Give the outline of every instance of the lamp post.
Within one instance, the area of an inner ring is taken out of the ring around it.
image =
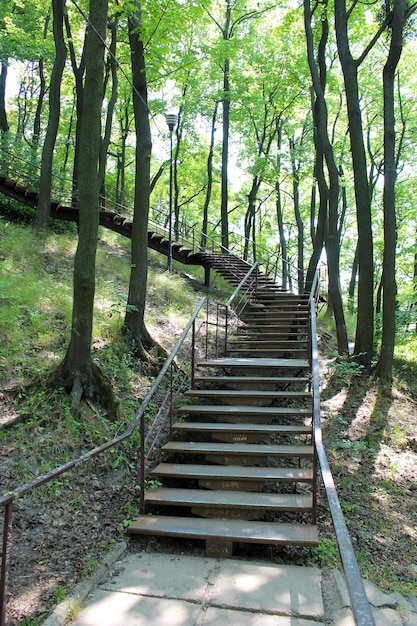
[[[167,113],[165,117],[170,133],[170,172],[169,195],[169,228],[168,251],[168,259],[167,268],[170,273],[172,270],[172,209],[173,175],[173,162],[172,158],[173,150],[173,131],[178,121],[178,116],[174,113]]]

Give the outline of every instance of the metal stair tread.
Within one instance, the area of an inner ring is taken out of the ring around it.
[[[251,480],[267,482],[272,481],[286,482],[287,481],[312,482],[314,477],[313,468],[269,467],[231,465],[185,464],[169,463],[161,463],[151,471],[152,475],[162,477],[169,477],[201,479],[206,478],[223,480],[227,479],[240,480]]]
[[[229,443],[195,442],[170,441],[165,444],[161,447],[162,452],[179,452],[201,454],[218,454],[245,455],[249,456],[253,455],[272,456],[290,456],[311,457],[313,454],[313,446],[309,445],[291,445],[251,444]]]
[[[225,538],[231,541],[283,545],[291,545],[314,546],[318,545],[318,534],[317,527],[312,525],[296,523],[280,523],[257,521],[250,521],[231,519],[205,518],[198,518],[171,516],[147,516],[139,517],[127,527],[128,532],[134,534],[166,535],[181,537],[191,537],[196,539]]]
[[[311,434],[311,425],[299,424],[284,425],[280,424],[254,424],[248,423],[238,424],[213,422],[215,423],[191,422],[175,422],[172,426],[173,430],[178,430],[190,432],[194,431],[198,432],[217,433],[225,432],[230,433],[239,433],[246,434],[250,433],[257,434]]]
[[[191,389],[186,391],[184,395],[188,397],[197,397],[201,396],[208,397],[227,397],[236,398],[249,396],[253,398],[278,398],[282,399],[305,398],[311,398],[311,392],[299,391],[255,390],[235,390],[223,389],[219,390],[207,389]]]
[[[248,383],[263,384],[267,385],[300,383],[306,384],[311,380],[307,377],[293,377],[279,376],[275,377],[261,376],[253,376],[249,375],[245,376],[197,376],[193,377],[195,382],[207,382],[221,384]]]
[[[312,411],[311,408],[289,407],[264,407],[241,405],[203,405],[192,404],[179,407],[178,414],[205,414],[210,413],[219,415],[242,415],[240,414],[273,417],[284,416],[311,416]]]
[[[145,500],[149,503],[157,504],[191,506],[205,506],[226,508],[239,508],[271,510],[288,510],[309,511],[312,507],[312,494],[269,493],[223,490],[214,490],[158,487],[149,490],[145,496]]]
[[[274,358],[226,357],[222,358],[218,358],[210,359],[196,363],[197,366],[212,367],[249,367],[258,368],[262,367],[269,368],[295,368],[300,369],[309,367],[309,363],[307,359]]]

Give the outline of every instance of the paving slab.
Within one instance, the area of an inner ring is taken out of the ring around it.
[[[177,598],[200,603],[204,600],[208,580],[219,567],[216,559],[179,555],[139,553],[128,555],[123,561],[123,569],[115,576],[106,580],[99,588],[112,592],[121,592],[145,596]]]
[[[195,626],[200,609],[200,605],[184,601],[138,595],[136,594],[115,592],[111,593],[105,590],[99,589],[94,594],[72,624],[74,626]]]
[[[282,566],[232,560],[222,562],[211,595],[210,600],[211,604],[218,606],[242,608],[254,611],[262,611],[285,615],[292,615],[318,619],[323,619],[324,615],[323,599],[321,589],[321,573],[319,569],[299,566]]]
[[[114,571],[109,573],[92,593],[73,622],[73,626],[180,626],[209,626],[228,623],[243,626],[312,626],[321,624],[324,615],[321,586],[321,571],[314,568],[268,564],[250,561],[209,558],[180,555],[141,553],[127,555]]]
[[[201,626],[218,626],[228,624],[231,626],[322,626],[322,621],[318,622],[290,616],[265,615],[265,614],[247,612],[209,607],[205,613]]]

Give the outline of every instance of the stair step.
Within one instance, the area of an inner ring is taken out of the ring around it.
[[[305,385],[309,383],[309,378],[305,377],[291,377],[279,376],[275,377],[259,376],[252,376],[248,375],[246,376],[195,376],[194,381],[197,383],[212,383],[220,385],[228,385],[241,384],[241,383],[249,385],[254,384],[270,385],[291,384],[301,384]]]
[[[280,320],[281,318],[296,319],[307,319],[309,315],[309,311],[295,310],[276,310],[272,311],[270,310],[266,310],[261,312],[250,312],[242,314],[242,319],[250,321],[256,320],[263,321],[267,321],[276,319]]]
[[[221,465],[160,463],[151,473],[155,476],[163,478],[211,479],[224,480],[233,480],[237,481],[244,480],[264,482],[313,482],[313,468],[289,468],[246,466],[232,465],[225,466]]]
[[[172,427],[174,430],[188,432],[226,433],[259,434],[270,435],[274,434],[281,435],[292,435],[311,434],[311,425],[296,424],[292,425],[256,424],[246,423],[241,424],[219,423],[185,422],[175,422]]]
[[[311,417],[312,413],[312,408],[288,407],[275,407],[236,405],[183,405],[178,410],[178,414],[183,415],[210,415],[213,417],[223,417],[228,419],[248,417],[267,418],[269,419],[283,417]]]
[[[309,445],[279,445],[226,443],[194,442],[168,441],[161,449],[164,452],[170,452],[192,454],[215,454],[243,456],[260,456],[265,457],[269,456],[282,457],[312,457],[313,453],[313,447]]]
[[[235,399],[248,397],[253,398],[282,399],[311,398],[311,393],[303,391],[274,391],[246,390],[223,390],[190,389],[183,394],[188,397],[200,397],[220,399],[226,397]]]
[[[247,368],[247,367],[256,369],[263,368],[272,369],[277,368],[300,369],[309,368],[309,361],[305,359],[271,358],[243,358],[223,357],[199,362],[195,365],[198,367],[234,367]]]
[[[241,346],[241,345],[250,347],[271,348],[282,348],[289,347],[291,348],[295,345],[305,344],[307,339],[301,340],[296,338],[283,340],[262,339],[250,337],[240,337],[242,338],[232,339],[228,340],[227,345],[230,346]]]
[[[234,519],[226,520],[169,516],[147,516],[139,517],[129,525],[128,532],[132,534],[142,534],[190,538],[197,539],[226,539],[232,542],[243,542],[261,544],[311,546],[318,545],[318,534],[316,526],[304,524],[281,523],[239,520]]]
[[[234,347],[227,349],[227,355],[232,353],[238,355],[240,354],[253,357],[257,357],[278,356],[278,354],[284,354],[291,353],[297,355],[301,355],[306,353],[306,348],[293,348],[289,347],[285,348],[253,348],[249,346],[245,348],[234,348]]]
[[[295,511],[304,512],[311,511],[312,505],[312,494],[263,493],[257,492],[193,489],[159,487],[149,490],[145,496],[146,502],[152,504],[186,506],[198,506],[215,508],[256,509],[262,511]]]

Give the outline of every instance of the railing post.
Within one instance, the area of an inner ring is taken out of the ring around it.
[[[141,480],[140,487],[141,485],[140,494],[140,512],[142,515],[145,514],[145,414],[143,410],[140,419],[140,431],[141,435],[140,442],[140,466]]]
[[[225,332],[224,351],[224,355],[226,356],[227,351],[228,331],[228,330],[229,308],[227,304],[225,307]]]
[[[195,320],[193,321],[192,330],[192,339],[191,360],[191,388],[194,388],[195,384],[195,341],[196,337],[195,328]]]
[[[13,504],[13,498],[5,505],[4,518],[3,541],[1,565],[0,588],[0,626],[5,626],[6,622],[6,601],[7,581],[9,564],[11,540],[10,535],[11,535]]]

